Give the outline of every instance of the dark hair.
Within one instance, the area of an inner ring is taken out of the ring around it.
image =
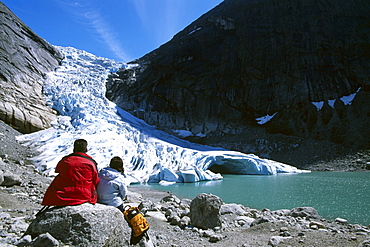
[[[112,158],[109,165],[110,167],[117,170],[117,171],[124,172],[123,164],[123,160],[120,157],[116,156]]]
[[[87,141],[83,139],[76,139],[74,143],[74,147],[73,152],[85,152],[83,153],[87,152]]]

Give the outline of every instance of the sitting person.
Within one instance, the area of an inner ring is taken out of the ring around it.
[[[79,139],[74,142],[73,153],[62,158],[58,163],[55,170],[58,174],[54,179],[48,188],[43,198],[42,205],[49,206],[56,206],[79,205],[87,202],[93,204],[97,203],[97,196],[96,187],[99,182],[99,179],[97,169],[97,164],[90,156],[86,154],[87,150],[87,141],[83,139]]]
[[[104,168],[99,172],[100,182],[97,187],[98,195],[98,202],[107,205],[116,207],[122,212],[126,211],[123,203],[127,193],[127,189],[125,181],[125,177],[123,174],[124,170],[123,166],[123,162],[121,158],[116,156],[112,158],[110,162],[109,167]],[[149,237],[147,231],[149,228],[149,224],[147,224],[145,219],[145,223],[142,221],[140,221],[140,226],[143,231],[140,235],[134,236],[134,230],[132,229],[131,233],[130,244],[136,244],[142,242],[146,246],[154,246]],[[136,212],[136,214],[139,213],[141,212]],[[132,227],[129,222],[130,227]]]
[[[103,204],[116,207],[123,212],[124,210],[123,202],[126,196],[127,190],[125,179],[124,175],[122,174],[124,171],[123,165],[123,161],[120,157],[116,156],[110,160],[109,167],[104,168],[99,172],[100,182],[97,187],[98,195],[98,202]]]

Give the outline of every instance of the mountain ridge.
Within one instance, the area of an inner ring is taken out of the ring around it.
[[[368,89],[370,84],[369,76],[368,29],[367,22],[370,15],[370,3],[362,0],[349,1],[335,1],[303,0],[292,2],[283,2],[275,0],[244,1],[236,0],[226,0],[179,32],[169,41],[150,53],[134,61],[139,66],[119,71],[107,81],[107,97],[125,110],[168,132],[180,129],[191,131],[195,135],[220,136],[252,132],[259,128],[269,133],[324,140],[344,145],[365,148],[370,146],[367,124],[370,120],[370,107],[366,103],[370,97]],[[275,116],[269,121],[260,126],[256,120],[268,116]],[[353,101],[347,104],[340,99],[355,94]]]
[[[49,127],[52,120],[56,118],[56,112],[46,105],[42,91],[43,83],[46,73],[55,69],[63,58],[62,54],[50,44],[36,34],[27,26],[0,1],[0,21],[1,31],[0,59],[1,63],[0,72],[0,84],[2,89],[0,92],[0,119],[13,126],[23,133],[28,133]]]

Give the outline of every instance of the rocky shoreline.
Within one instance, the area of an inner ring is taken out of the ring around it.
[[[191,200],[187,199],[181,200],[167,192],[131,187],[128,189],[133,193],[138,193],[142,195],[142,205],[151,226],[150,234],[156,246],[271,246],[370,246],[370,232],[369,227],[356,224],[350,224],[344,219],[337,218],[334,222],[323,219],[311,208],[305,208],[302,214],[294,213],[299,209],[271,211],[267,209],[261,210],[252,209],[241,205],[231,204],[222,205],[221,216],[222,226],[206,230],[196,227],[186,226],[185,212]],[[32,150],[17,143],[14,137],[21,134],[0,121],[0,171],[2,171],[6,186],[0,186],[0,246],[15,246],[19,241],[41,207],[40,202],[47,187],[52,179],[44,176],[35,171],[29,158],[36,154]]]

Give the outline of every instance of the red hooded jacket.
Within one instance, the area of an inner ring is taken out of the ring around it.
[[[67,156],[66,156],[60,160],[56,167],[55,172],[59,173],[52,182],[48,188],[43,198],[42,205],[53,206],[62,206],[82,204],[86,202],[94,204],[97,202],[97,196],[96,187],[100,180],[99,179],[97,171],[97,164],[90,156],[84,153],[73,153]]]

